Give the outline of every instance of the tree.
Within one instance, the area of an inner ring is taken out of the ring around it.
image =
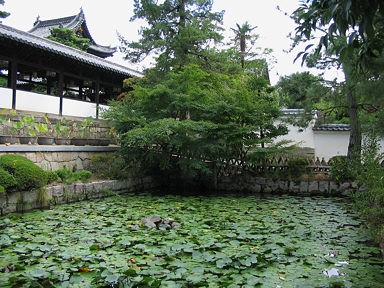
[[[252,36],[248,34],[255,29],[258,27],[256,26],[251,28],[250,23],[246,22],[240,26],[241,25],[237,24],[236,23],[237,29],[231,28],[231,29],[235,34],[235,40],[239,42],[240,46],[241,56],[241,65],[243,70],[245,69],[245,65],[246,45],[246,40],[248,40],[252,38]]]
[[[368,69],[373,60],[382,56],[384,43],[384,2],[381,0],[344,0],[340,1],[328,0],[307,0],[303,2],[301,7],[295,11],[298,21],[297,33],[308,40],[312,37],[312,33],[317,30],[322,30],[326,33],[321,37],[316,50],[320,51],[323,47],[327,48],[331,44],[336,42],[339,35],[348,38],[342,45],[338,44],[338,48],[336,52],[342,63],[355,53],[356,48],[359,56],[359,63]]]
[[[272,142],[277,136],[288,133],[285,126],[275,126],[274,122],[280,115],[280,111],[271,91],[250,75],[241,74],[236,76],[231,76],[214,73],[207,73],[196,65],[186,65],[182,71],[168,73],[166,79],[152,87],[146,88],[145,79],[135,81],[132,91],[121,102],[115,102],[105,116],[112,120],[120,133],[122,150],[128,163],[139,162],[141,169],[153,175],[160,175],[162,179],[172,176],[183,180],[211,174],[212,165],[230,165],[235,162],[240,167],[245,167],[280,150]],[[264,143],[268,143],[268,147],[263,147]]]
[[[74,31],[70,29],[63,28],[53,27],[51,33],[52,34],[46,37],[46,38],[60,43],[86,52],[90,45],[90,40],[86,38],[81,38],[77,37]]]
[[[4,11],[0,11],[0,19],[8,17],[10,14],[10,13]],[[5,1],[4,0],[0,0],[0,5],[4,5]],[[0,23],[2,23],[1,20]]]
[[[218,32],[222,29],[217,25],[222,22],[223,12],[211,13],[212,5],[212,0],[165,0],[162,4],[158,4],[156,0],[134,0],[134,15],[130,20],[143,19],[148,23],[148,27],[142,27],[140,31],[141,39],[136,42],[130,42],[120,35],[119,36],[122,45],[120,48],[122,52],[126,54],[125,58],[133,62],[139,62],[152,53],[157,54],[157,70],[164,72],[179,70],[188,64],[195,63],[202,65],[209,65],[210,50],[209,48],[210,44],[221,40],[223,36]]]
[[[374,1],[370,2],[345,0],[341,2],[326,0],[317,0],[313,1],[307,1],[298,9],[294,12],[293,17],[298,25],[296,32],[296,41],[307,42],[311,42],[304,50],[298,54],[298,57],[303,57],[303,62],[310,55],[336,55],[338,64],[342,68],[345,75],[345,82],[346,94],[350,119],[350,127],[351,131],[348,150],[348,158],[351,164],[360,157],[361,151],[361,128],[359,116],[359,109],[362,105],[359,101],[360,97],[356,92],[356,84],[364,78],[368,80],[366,72],[375,71],[379,65],[367,65],[367,63],[373,63],[382,58],[384,45],[383,38],[383,11],[381,1]],[[319,35],[319,31],[323,33],[315,50],[310,50],[314,45],[312,41],[314,37]]]

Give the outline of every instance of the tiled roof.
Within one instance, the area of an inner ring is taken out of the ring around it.
[[[348,124],[323,124],[313,127],[313,130],[316,131],[350,131],[350,125]]]
[[[30,33],[21,31],[11,27],[1,24],[0,23],[0,41],[2,41],[1,39],[7,39],[28,45],[29,46],[33,47],[75,60],[91,66],[99,68],[112,72],[125,75],[130,77],[135,76],[141,77],[144,75],[142,73],[133,69],[108,61],[104,59],[82,51],[62,44],[51,40],[34,35]]]
[[[44,38],[51,35],[51,29],[55,27],[70,29],[74,31],[81,26],[83,27],[84,31],[84,37],[90,39],[90,43],[89,52],[96,55],[104,58],[112,55],[116,51],[116,47],[103,46],[96,43],[91,36],[86,24],[85,16],[81,8],[80,11],[77,15],[61,18],[46,20],[43,21],[38,18],[34,24],[34,27],[30,30],[28,32],[34,35]],[[92,53],[93,50],[97,53]]]

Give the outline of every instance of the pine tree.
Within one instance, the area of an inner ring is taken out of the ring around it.
[[[120,35],[119,36],[122,45],[121,51],[126,54],[126,59],[136,63],[141,61],[150,54],[154,53],[157,57],[157,69],[164,72],[181,70],[184,66],[189,64],[207,62],[209,58],[209,52],[210,44],[214,43],[223,39],[219,32],[223,29],[218,26],[222,21],[223,12],[211,13],[212,5],[212,0],[166,0],[161,4],[157,4],[157,0],[135,0],[134,7],[134,15],[130,20],[143,19],[148,23],[148,27],[143,27],[140,32],[141,38],[138,42],[130,42]]]

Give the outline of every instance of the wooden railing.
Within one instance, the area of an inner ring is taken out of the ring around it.
[[[230,161],[230,163],[223,163],[215,168],[217,172],[218,177],[223,176],[229,176],[243,174],[244,172],[248,172],[252,174],[256,174],[273,173],[287,170],[288,168],[287,162],[293,158],[287,157],[279,156],[272,159],[266,159],[261,161],[260,163],[246,164],[241,163],[241,161],[237,160]],[[325,174],[329,174],[330,166],[328,161],[327,163],[324,159],[320,160],[319,158],[313,159],[307,158],[308,166],[307,164],[308,173],[313,174],[317,174],[321,173]]]

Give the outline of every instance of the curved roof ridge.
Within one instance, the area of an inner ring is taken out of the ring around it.
[[[15,41],[53,53],[59,55],[73,59],[91,66],[100,68],[117,73],[124,74],[128,76],[133,76],[142,77],[143,73],[133,69],[107,60],[91,54],[66,45],[44,38],[37,36],[33,34],[16,29],[12,27],[0,24],[0,36]]]

